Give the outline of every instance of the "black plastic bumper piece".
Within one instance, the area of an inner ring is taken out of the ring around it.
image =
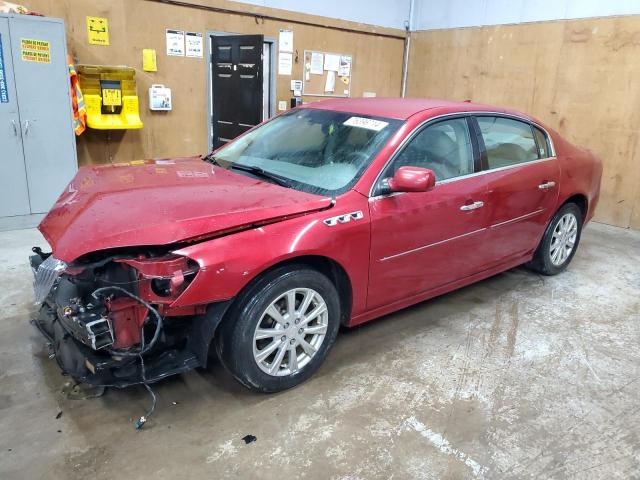
[[[120,388],[143,383],[140,358],[136,356],[117,359],[108,354],[97,352],[79,342],[66,330],[58,319],[55,310],[47,304],[43,304],[36,318],[32,322],[45,337],[49,343],[56,360],[62,371],[79,381],[93,385],[110,386]],[[153,383],[172,375],[186,372],[202,365],[196,355],[186,348],[181,350],[171,349],[155,352],[150,352],[144,356],[146,383]]]

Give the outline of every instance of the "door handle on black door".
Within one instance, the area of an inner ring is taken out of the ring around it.
[[[551,181],[540,184],[538,187],[541,190],[546,190],[551,189],[555,187],[556,183],[552,181]]]
[[[460,207],[460,210],[465,211],[473,210],[476,209],[480,208],[484,206],[484,202],[480,201],[477,201],[470,204],[466,204]]]

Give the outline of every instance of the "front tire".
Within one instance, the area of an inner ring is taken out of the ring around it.
[[[576,252],[580,241],[583,222],[582,213],[579,207],[573,203],[567,203],[560,208],[549,224],[532,260],[527,266],[545,275],[555,275],[566,269]]]
[[[322,364],[335,340],[339,328],[340,304],[336,288],[325,275],[301,265],[279,268],[261,277],[240,294],[224,321],[216,342],[218,354],[225,368],[242,384],[255,391],[273,393],[293,387],[309,378]]]

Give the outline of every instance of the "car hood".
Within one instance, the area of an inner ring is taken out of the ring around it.
[[[203,161],[198,157],[164,160],[151,160],[96,166],[82,167],[40,224],[39,229],[51,246],[55,257],[66,262],[70,262],[89,252],[122,247],[164,245],[220,235],[240,229],[330,207],[332,202],[330,198],[306,193],[283,187],[220,168]]]

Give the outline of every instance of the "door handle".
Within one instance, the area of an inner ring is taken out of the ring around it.
[[[477,201],[470,204],[466,204],[460,207],[460,210],[465,211],[473,210],[476,209],[480,208],[484,206],[484,202],[480,201]]]
[[[18,137],[18,132],[16,123],[14,119],[12,119],[11,122],[13,128],[14,136]]]
[[[29,131],[30,125],[30,121],[28,120],[26,120],[24,124],[24,135],[27,136]]]
[[[555,187],[556,183],[552,181],[551,181],[540,184],[538,187],[541,190],[546,190],[551,189]]]

